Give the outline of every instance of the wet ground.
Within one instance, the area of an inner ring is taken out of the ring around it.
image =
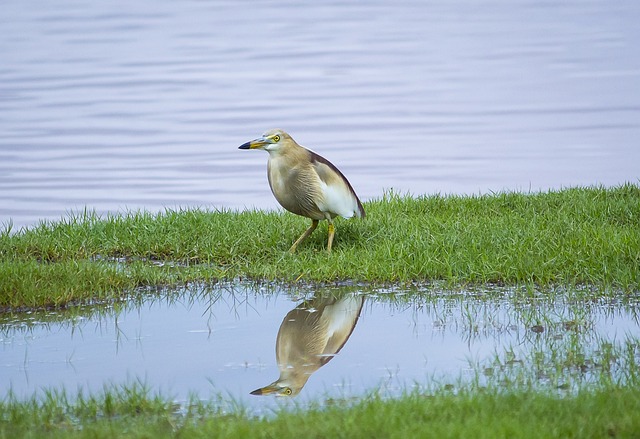
[[[610,358],[604,351],[628,340],[640,359],[639,301],[614,295],[594,301],[584,292],[537,293],[490,288],[473,291],[444,291],[431,287],[403,290],[352,287],[285,290],[270,286],[226,285],[209,287],[201,286],[159,294],[148,294],[112,305],[0,316],[0,395],[11,391],[21,397],[63,387],[73,395],[76,389],[94,392],[111,383],[116,385],[140,381],[183,402],[191,395],[207,399],[222,396],[226,404],[239,403],[258,414],[292,398],[250,395],[276,389],[283,395],[290,389],[298,403],[317,399],[359,397],[374,391],[390,397],[412,388],[441,384],[532,377],[536,385],[569,390],[576,384],[597,380],[602,373],[623,378],[628,365],[623,358]],[[282,378],[280,384],[267,387]]]

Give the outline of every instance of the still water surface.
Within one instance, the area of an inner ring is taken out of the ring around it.
[[[611,366],[610,373],[617,374],[615,365],[600,364],[598,351],[604,343],[615,344],[636,336],[640,333],[637,301],[556,299],[543,296],[514,298],[515,291],[483,290],[452,293],[428,288],[417,290],[374,290],[354,287],[317,290],[286,290],[229,285],[220,287],[196,288],[110,306],[60,312],[36,313],[0,316],[0,395],[11,390],[21,398],[48,389],[65,388],[72,396],[78,388],[95,393],[110,383],[117,385],[138,380],[182,402],[191,394],[206,399],[222,395],[226,401],[237,401],[254,412],[262,412],[291,399],[249,395],[253,391],[267,386],[279,377],[278,361],[285,370],[304,368],[306,383],[293,402],[302,403],[324,397],[351,398],[377,391],[386,396],[396,396],[403,390],[438,383],[459,383],[504,367],[530,369],[531,361],[539,360],[535,380],[544,386],[559,367],[562,371],[560,380],[552,385],[585,380]],[[312,347],[305,347],[321,332],[330,332],[339,340],[325,342],[333,347],[323,354],[311,355]],[[316,323],[330,313],[334,313],[324,331]],[[557,359],[546,363],[539,358],[558,353]],[[276,354],[276,343],[289,352]],[[624,370],[623,359],[618,360]]]
[[[26,226],[88,207],[101,213],[143,209],[152,211],[178,207],[278,208],[265,179],[265,153],[237,151],[237,146],[273,127],[286,128],[299,142],[325,155],[344,171],[363,200],[378,198],[388,189],[414,193],[460,193],[557,188],[565,186],[637,182],[640,159],[640,4],[637,0],[545,2],[517,0],[291,2],[281,1],[186,1],[94,2],[63,0],[57,2],[5,0],[0,21],[0,223]]]

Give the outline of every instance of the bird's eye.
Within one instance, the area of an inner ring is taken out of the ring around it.
[[[286,394],[287,396],[292,394],[292,390],[290,388],[286,388],[284,392],[285,396]]]
[[[272,138],[273,141],[277,143],[278,141],[279,143],[280,137],[279,135],[278,135],[274,135]]]

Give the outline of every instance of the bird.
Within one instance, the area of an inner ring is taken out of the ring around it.
[[[365,212],[361,202],[348,180],[336,166],[320,155],[300,145],[286,132],[280,129],[273,129],[266,132],[260,137],[241,145],[238,149],[263,149],[269,153],[267,168],[268,181],[272,192],[279,204],[288,211],[312,220],[311,226],[296,240],[290,249],[291,254],[295,252],[298,246],[314,232],[320,220],[328,220],[328,231],[327,252],[331,253],[335,230],[333,220],[336,216],[365,218]]]
[[[297,396],[313,373],[326,364],[342,349],[354,330],[364,303],[364,296],[352,294],[340,298],[315,296],[311,299],[302,303],[288,313],[283,320],[278,332],[276,342],[276,360],[280,373],[279,378],[271,384],[250,392],[251,395]]]

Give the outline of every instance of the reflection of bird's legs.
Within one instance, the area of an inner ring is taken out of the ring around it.
[[[298,239],[292,246],[290,249],[290,253],[294,253],[298,245],[304,241],[310,235],[311,235],[318,225],[319,221],[314,219],[311,225]]]
[[[328,224],[328,239],[327,250],[329,253],[331,252],[332,244],[334,238],[335,230],[332,220],[329,218],[328,220],[327,218]]]

